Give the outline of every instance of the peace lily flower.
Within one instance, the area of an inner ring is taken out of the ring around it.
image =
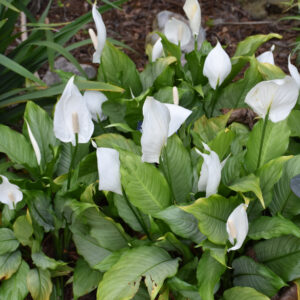
[[[153,63],[155,61],[163,55],[163,46],[161,40],[161,38],[159,38],[155,43],[153,46],[152,50],[152,54],[151,57]]]
[[[38,164],[39,166],[41,162],[41,153],[37,142],[32,132],[28,122],[25,120],[27,127],[30,140],[35,153]]]
[[[86,91],[83,96],[83,98],[91,115],[93,120],[97,122],[100,120],[101,121],[102,121],[108,118],[104,115],[102,111],[102,105],[106,100],[107,102],[107,97],[102,93],[98,91]]]
[[[292,55],[289,55],[288,60],[288,67],[290,74],[297,84],[298,86],[299,89],[300,87],[300,75],[296,67],[297,66],[295,66],[291,63],[290,56]]]
[[[78,134],[78,143],[87,143],[90,139],[93,133],[94,129],[94,125],[89,111],[83,97],[78,89],[74,83],[74,75],[68,82],[59,101],[57,103],[55,108],[54,117],[54,132],[56,137],[63,142],[67,143],[70,142],[75,146],[76,142],[75,134]]]
[[[232,212],[228,218],[226,225],[226,229],[229,237],[228,237],[231,244],[235,246],[227,250],[228,252],[231,251],[239,249],[242,245],[247,235],[248,231],[248,219],[246,211],[247,207],[247,205],[243,204],[241,204],[235,208]]]
[[[186,0],[185,5],[184,3],[183,9],[185,13],[189,20],[191,29],[192,29],[193,35],[194,35],[198,36],[200,28],[201,22],[201,9],[199,4],[197,0]]]
[[[265,81],[260,82],[249,91],[244,101],[261,117],[265,119],[268,112],[270,120],[275,123],[286,119],[289,114],[295,105],[297,101],[299,91],[298,86],[294,79],[287,75],[284,79],[280,79]]]
[[[217,45],[211,50],[206,58],[204,65],[203,73],[209,80],[210,86],[214,89],[215,89],[222,84],[225,79],[230,73],[232,68],[230,59],[228,55],[224,50],[219,42],[217,42]]]
[[[203,143],[204,149],[211,153],[207,154],[203,153],[196,149],[196,152],[203,157],[203,162],[198,183],[198,191],[206,191],[206,198],[218,192],[218,188],[221,180],[221,173],[222,169],[226,162],[227,158],[221,163],[219,157],[217,153],[211,150],[207,144]]]
[[[7,178],[6,176],[0,175],[2,179],[2,183],[0,185],[0,202],[8,205],[9,209],[13,210],[18,202],[22,201],[23,197],[23,193],[22,193],[17,185],[13,184],[11,184]]]
[[[274,46],[273,44],[269,51],[264,52],[261,54],[256,58],[259,62],[264,63],[268,63],[274,65],[275,65],[273,52],[275,48],[275,44]]]
[[[172,43],[173,43],[177,45],[180,43],[180,47],[182,48],[186,46],[190,41],[192,35],[189,26],[182,21],[173,18],[166,22],[164,29],[164,33],[168,40]]]
[[[96,150],[99,179],[99,190],[111,191],[116,193],[122,195],[120,168],[119,152],[114,149],[101,147]]]
[[[191,113],[191,111],[177,105],[173,104],[165,104],[160,102],[156,100],[152,97],[147,97],[144,104],[143,108],[143,112],[144,118],[142,126],[142,135],[141,139],[142,151],[142,159],[144,162],[155,163],[159,163],[159,159],[162,147],[166,144],[168,137],[174,134],[185,121]]]
[[[97,36],[94,31],[94,30],[90,28],[89,30],[89,34],[93,43],[94,47],[96,51],[93,55],[93,63],[100,63],[100,59],[106,40],[106,28],[101,15],[98,10],[95,3],[93,6],[92,12],[93,18],[96,26],[97,32]]]

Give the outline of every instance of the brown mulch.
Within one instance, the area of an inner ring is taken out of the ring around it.
[[[271,32],[279,33],[283,36],[283,40],[273,40],[267,43],[259,49],[259,53],[268,50],[273,43],[277,46],[274,54],[276,63],[287,72],[287,58],[293,46],[292,45],[297,36],[297,32],[290,29],[300,24],[293,21],[277,21],[284,15],[280,14],[276,11],[265,20],[255,20],[251,18],[249,12],[245,11],[238,0],[200,0],[202,13],[202,23],[206,32],[207,40],[215,44],[217,39],[224,45],[228,45],[226,50],[231,56],[234,53],[237,43],[249,35],[260,34],[267,34]],[[145,39],[147,34],[152,31],[152,23],[157,13],[163,10],[169,10],[177,13],[184,14],[182,7],[185,0],[131,0],[124,4],[122,10],[113,9],[103,14],[103,18],[107,28],[107,36],[123,42],[136,51],[135,52],[125,49],[125,51],[135,62],[139,70],[143,69],[147,61],[145,53]],[[62,22],[71,21],[91,9],[90,5],[86,1],[80,0],[55,0],[51,8],[49,16],[50,22]],[[74,51],[75,57],[82,63],[90,63],[93,50],[92,45],[80,48]],[[75,35],[71,42],[75,42],[88,38],[87,27]],[[44,2],[39,13],[41,13],[46,4]],[[297,11],[289,11],[289,14],[297,14]],[[95,26],[91,24],[88,26]]]

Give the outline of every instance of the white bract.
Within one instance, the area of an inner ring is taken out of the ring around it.
[[[142,135],[141,139],[142,153],[142,159],[144,162],[155,163],[159,163],[159,159],[162,148],[167,142],[167,138],[176,132],[179,128],[185,121],[191,113],[191,111],[177,105],[173,104],[165,104],[160,102],[156,100],[152,97],[147,97],[144,104],[143,108],[143,112],[144,118],[142,126]]]
[[[186,46],[189,43],[192,36],[189,26],[182,21],[172,18],[165,25],[164,29],[164,33],[168,40],[173,43],[177,45],[180,43],[180,47],[182,48]]]
[[[2,183],[0,185],[0,202],[4,204],[8,205],[9,209],[15,209],[17,203],[23,200],[23,194],[17,185],[13,184],[11,184],[7,178],[6,176],[0,175],[2,179]]]
[[[35,138],[27,121],[25,120],[27,127],[30,140],[35,153],[38,164],[39,166],[41,162],[41,153],[37,142]]]
[[[210,149],[209,146],[203,143],[204,149],[211,153],[207,154],[203,153],[196,149],[196,152],[203,157],[203,162],[198,183],[198,191],[206,191],[206,198],[218,192],[218,188],[221,180],[221,173],[222,169],[225,164],[226,160],[224,160],[221,164],[218,154]]]
[[[268,51],[264,52],[257,57],[257,60],[262,63],[268,63],[274,65],[275,65],[273,52],[275,48],[275,45],[273,45],[270,49],[270,51]]]
[[[96,51],[93,55],[93,63],[100,63],[100,59],[106,40],[106,28],[101,15],[98,10],[96,6],[96,4],[93,5],[92,13],[93,17],[96,26],[97,32],[97,36],[93,30],[94,29],[89,29],[89,33]]]
[[[120,168],[119,152],[117,150],[109,148],[103,148],[101,147],[96,150],[99,179],[99,190],[111,191],[116,193],[122,195]]]
[[[88,109],[91,115],[93,120],[97,122],[100,120],[101,121],[107,119],[107,115],[106,117],[102,112],[102,105],[106,100],[107,102],[107,97],[102,93],[98,91],[86,91],[83,96],[83,98],[85,101]]]
[[[246,96],[245,101],[260,117],[265,118],[269,111],[269,119],[275,123],[283,120],[287,118],[289,114],[295,105],[297,101],[299,91],[298,86],[293,78],[287,76],[283,79],[271,80],[267,81],[263,81],[259,83],[250,90]]]
[[[152,50],[152,54],[151,57],[153,63],[155,61],[163,55],[163,46],[161,40],[161,38],[159,38],[155,43],[153,46]]]
[[[235,208],[232,212],[228,218],[226,225],[226,228],[228,235],[229,240],[232,245],[234,245],[232,248],[228,249],[228,253],[230,251],[237,250],[241,247],[248,233],[248,219],[246,211],[247,207],[247,205],[243,204],[241,204]]]
[[[75,134],[78,134],[78,143],[87,143],[90,139],[93,133],[94,129],[94,125],[89,111],[83,97],[78,89],[74,83],[74,75],[68,82],[59,101],[57,103],[55,108],[54,117],[54,132],[56,137],[60,140],[65,143],[70,142],[75,146],[76,143],[75,138]]]
[[[295,66],[291,63],[290,56],[292,55],[289,55],[288,60],[288,67],[290,74],[297,84],[298,86],[299,89],[300,87],[300,75],[296,67],[297,66]]]
[[[194,35],[198,36],[200,28],[201,22],[201,9],[198,1],[196,0],[186,0],[186,1],[183,7],[185,13],[189,20],[191,29],[192,29],[193,35]]]
[[[222,84],[225,79],[229,74],[231,72],[231,68],[232,68],[230,59],[228,55],[224,50],[219,42],[217,42],[217,45],[211,50],[206,58],[204,65],[203,74],[205,76],[208,78],[210,85],[213,89],[215,89]]]

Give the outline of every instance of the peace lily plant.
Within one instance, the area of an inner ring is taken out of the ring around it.
[[[80,77],[65,79],[65,87],[54,108],[45,110],[37,99],[26,102],[23,127],[16,131],[5,125],[0,124],[0,221],[0,299],[26,299],[29,293],[34,300],[65,299],[71,294],[75,300],[96,290],[97,300],[142,299],[210,300],[255,299],[267,300],[279,295],[291,285],[299,287],[300,235],[299,223],[300,209],[300,191],[299,118],[299,74],[297,68],[288,60],[289,76],[273,63],[273,49],[262,56],[256,56],[258,48],[271,39],[280,38],[277,34],[255,35],[240,42],[231,58],[219,41],[212,45],[206,41],[183,55],[182,46],[187,38],[196,40],[201,21],[201,10],[198,1],[187,0],[183,8],[188,20],[182,24],[172,19],[160,36],[160,44],[154,49],[148,65],[139,73],[134,63],[120,50],[106,40],[106,29],[95,4],[92,9],[98,35],[90,33],[96,50],[93,59],[99,68],[96,82],[86,82]],[[241,120],[245,109],[255,115],[251,120]]]

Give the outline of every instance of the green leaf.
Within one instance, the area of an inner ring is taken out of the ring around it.
[[[0,256],[0,279],[9,279],[18,269],[20,265],[22,260],[21,253],[20,251],[16,251],[14,252],[7,253],[5,254]]]
[[[192,189],[192,184],[193,176],[191,159],[189,153],[178,136],[174,133],[168,140],[167,144],[165,148],[163,148],[160,165],[168,182],[172,192],[173,198],[175,203],[178,204],[185,202],[188,198],[189,194]]]
[[[27,277],[27,286],[30,293],[33,299],[34,300],[46,300],[50,299],[50,297],[52,290],[52,285],[50,272],[47,270],[43,270],[38,268],[36,269],[32,269],[28,272]]]
[[[6,0],[0,0],[0,4],[5,6],[10,9],[16,12],[20,13],[20,10],[18,9],[8,1]]]
[[[264,209],[265,207],[265,206],[260,185],[260,179],[253,174],[249,175],[238,179],[234,181],[234,183],[229,186],[229,188],[237,192],[241,192],[243,193],[252,191],[257,197],[260,201]]]
[[[18,248],[19,244],[19,243],[14,234],[13,231],[7,228],[0,228],[0,255],[2,255],[6,253],[15,251]]]
[[[235,299],[244,300],[254,300],[252,299],[259,300],[270,300],[270,298],[269,298],[263,294],[260,293],[254,289],[249,287],[235,287],[230,289],[229,289],[224,292],[224,300],[231,300]]]
[[[99,136],[94,138],[95,141],[98,147],[111,148],[113,148],[117,150],[120,149],[124,150],[138,154],[141,154],[140,146],[139,148],[132,140],[126,138],[119,134],[107,133],[109,134],[103,134]]]
[[[231,112],[227,113],[227,114],[209,119],[204,115],[194,123],[194,127],[193,132],[195,132],[201,138],[203,142],[208,143],[215,138],[220,131],[225,129],[227,123],[229,119]]]
[[[273,215],[277,213],[281,213],[285,217],[289,218],[296,215],[300,213],[300,205],[299,198],[295,195],[293,193],[290,187],[290,181],[292,178],[300,173],[300,155],[294,157],[284,164],[282,175],[280,179],[276,184],[274,188],[273,200],[269,206],[271,211]]]
[[[281,79],[285,77],[287,75],[277,66],[272,64],[266,63],[262,63],[258,62],[258,70],[263,77],[264,80],[268,80]],[[251,59],[255,59],[253,56]]]
[[[136,66],[128,56],[116,48],[110,43],[107,40],[101,55],[101,63],[99,69],[99,76],[103,81],[112,83],[122,87],[126,89],[129,96],[130,94],[130,88],[135,96],[139,95],[142,91],[142,86],[139,75],[136,69]]]
[[[173,277],[167,281],[168,286],[169,286],[172,291],[172,295],[175,291],[176,292],[180,295],[178,295],[178,299],[183,300],[189,299],[194,300],[202,300],[199,294],[198,290],[196,286],[186,282],[182,280],[177,277]]]
[[[221,264],[225,266],[226,268],[226,256],[227,254],[226,247],[219,245],[217,245],[213,243],[206,239],[207,240],[202,241],[200,245],[205,252],[209,252],[211,257],[213,258]]]
[[[33,135],[39,147],[41,154],[41,165],[44,169],[47,163],[53,159],[53,153],[50,147],[51,146],[54,148],[58,143],[55,137],[53,129],[53,122],[49,115],[46,112],[33,102],[29,101],[26,106],[24,115],[24,119],[26,120],[29,125]],[[27,126],[25,126],[25,127],[27,131]]]
[[[75,300],[84,295],[89,293],[95,289],[96,289],[102,277],[102,275],[99,271],[91,269],[84,259],[80,258],[79,258],[76,263],[76,264],[73,277],[73,290],[74,298]]]
[[[292,236],[283,236],[281,237],[275,238],[261,242],[255,245],[254,248],[257,260],[267,266],[285,281],[290,281],[300,277],[300,239],[296,237]]]
[[[148,216],[142,213],[135,207],[126,201],[125,197],[122,196],[115,193],[113,195],[114,203],[116,207],[121,218],[134,230],[139,232],[143,232],[145,233],[143,228],[141,227],[143,226],[150,227],[150,221]],[[139,223],[143,221],[143,224]]]
[[[42,252],[35,252],[37,253],[32,253],[32,260],[33,262],[38,268],[46,270],[44,269],[47,269],[54,270],[67,265],[68,264],[62,261],[57,261],[54,259],[47,256]]]
[[[29,272],[29,267],[27,263],[23,260],[22,261],[17,272],[12,275],[12,277],[7,280],[1,282],[0,291],[0,299],[8,299],[21,300],[25,299],[28,293],[27,284],[27,280],[26,280],[28,272]]]
[[[35,191],[31,190],[30,193],[28,190],[27,205],[28,205],[31,217],[41,226],[43,227],[46,232],[47,232],[54,229],[54,223],[53,210],[51,204],[51,200],[49,196],[45,193],[42,191]]]
[[[162,41],[161,40],[164,49],[165,55],[169,57],[171,56],[176,57],[178,64],[181,64],[181,50],[179,46],[175,44],[170,42],[166,37],[165,35],[159,32],[156,33],[161,37]]]
[[[231,213],[240,203],[235,197],[225,198],[219,195],[213,195],[208,198],[201,198],[197,200],[192,204],[188,206],[181,206],[180,208],[185,211],[195,216],[199,222],[199,228],[202,233],[207,236],[210,241],[216,244],[225,244],[228,238],[228,235],[226,231],[226,223],[228,218]]]
[[[280,216],[275,216],[271,217],[265,216],[261,216],[250,223],[250,227],[249,229],[248,236],[252,239],[256,240],[265,239],[269,239],[282,236],[283,235],[293,235],[296,237],[300,238],[300,230],[296,224],[291,221]]]
[[[198,244],[206,237],[199,231],[197,219],[192,215],[175,206],[170,206],[164,210],[156,214],[155,213],[155,218],[163,220],[171,229],[177,235],[187,239],[191,239],[193,241]]]
[[[42,86],[46,86],[46,85],[43,81],[38,78],[32,73],[22,66],[13,60],[7,57],[2,54],[0,54],[0,65],[2,65],[6,68],[16,73],[37,83]]]
[[[273,159],[283,155],[286,151],[288,147],[289,141],[290,132],[289,128],[287,124],[287,120],[275,123],[268,121],[266,128],[263,144],[261,155],[260,166],[264,165],[264,164]],[[256,123],[252,131],[249,136],[249,139],[247,143],[247,151],[245,159],[245,163],[247,168],[249,172],[253,172],[256,170],[258,162],[261,141],[263,129],[264,121],[262,118],[258,123]]]
[[[294,137],[300,137],[300,125],[298,121],[300,118],[300,110],[293,110],[288,117],[288,125],[291,131],[291,136]]]
[[[152,165],[142,162],[141,157],[131,153],[123,151],[120,151],[121,171],[121,181],[130,202],[146,214],[153,214],[162,210],[170,205],[170,190],[166,180],[159,170]]]
[[[27,141],[23,135],[15,131],[4,125],[0,125],[0,152],[4,153],[15,163],[22,165],[27,168],[33,168],[37,167],[37,161],[33,150],[31,144]]]
[[[102,280],[99,285],[97,295],[97,300],[124,299],[131,299],[136,293],[139,287],[142,277],[144,277],[145,281],[151,300],[155,299],[165,279],[173,276],[176,274],[178,266],[178,259],[172,259],[168,253],[163,249],[152,246],[145,246],[128,250],[112,268],[105,273]]]
[[[152,63],[147,64],[146,68],[140,74],[141,81],[143,86],[143,90],[147,90],[148,88],[152,87],[156,80],[159,81],[159,78],[162,73],[165,72],[168,67],[175,62],[176,62],[176,58],[171,56],[165,58],[161,58]]]
[[[209,252],[204,252],[199,262],[197,269],[197,278],[199,289],[199,294],[203,300],[214,300],[214,289],[216,285],[220,280],[221,275],[223,274],[226,269],[226,267],[221,264],[210,255]]]
[[[251,287],[264,294],[272,298],[282,287],[286,286],[285,282],[271,270],[265,266],[256,262],[249,257],[243,256],[233,261],[232,265],[234,272],[234,286],[240,286]]]

